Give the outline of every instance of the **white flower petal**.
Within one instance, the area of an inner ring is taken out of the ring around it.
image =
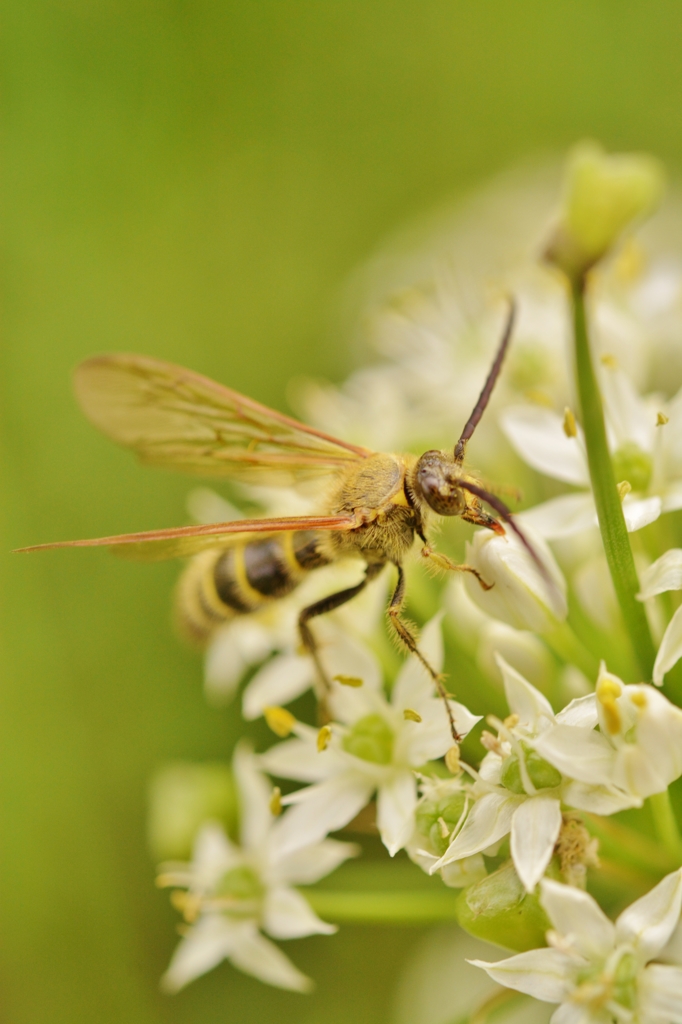
[[[200,877],[200,883],[209,886],[215,883],[221,876],[240,856],[238,849],[232,844],[224,832],[223,827],[216,822],[207,822],[200,829],[194,842],[193,848],[192,863],[196,872]]]
[[[206,914],[189,930],[175,949],[168,968],[161,980],[161,988],[167,992],[176,992],[193,980],[215,967],[224,959],[230,956],[239,937],[237,926],[221,914]]]
[[[638,954],[644,962],[654,958],[665,946],[671,937],[679,921],[682,902],[682,868],[668,875],[648,893],[625,909],[616,922],[616,932],[619,942],[629,942],[635,945]]]
[[[653,674],[653,682],[657,685],[662,685],[665,674],[677,663],[682,656],[682,605],[675,612],[664,633],[654,665]]]
[[[331,746],[321,752],[317,749],[315,730],[310,729],[311,738],[293,738],[276,744],[259,756],[259,761],[269,773],[279,778],[289,778],[307,782],[316,782],[335,774],[343,764],[337,751]]]
[[[597,960],[606,958],[613,948],[616,935],[614,925],[606,916],[592,896],[582,890],[544,878],[541,884],[541,897],[540,901],[556,931],[571,943],[578,952],[590,960]]]
[[[358,856],[361,850],[358,845],[325,838],[322,842],[295,851],[277,859],[277,874],[282,881],[294,885],[309,885],[328,875],[349,858]],[[275,824],[272,831],[273,845],[276,851],[278,844],[279,822],[285,819],[279,819]]]
[[[667,486],[662,497],[662,511],[666,512],[679,510],[682,506],[682,482],[675,483],[673,482]]]
[[[640,575],[640,592],[637,596],[639,600],[645,600],[667,591],[682,589],[682,549],[669,549]]]
[[[452,862],[485,850],[510,832],[512,815],[523,798],[495,793],[489,793],[477,800],[469,812],[462,828],[442,858],[437,864],[437,869]]]
[[[513,406],[504,410],[499,417],[500,426],[519,456],[531,467],[549,476],[574,485],[585,486],[589,484],[589,476],[581,439],[568,437],[564,431],[562,419],[551,410],[538,406]]]
[[[594,728],[597,724],[598,718],[596,703],[596,697],[593,692],[573,700],[561,711],[556,716],[556,722],[564,725]]]
[[[524,726],[535,727],[543,718],[550,722],[554,721],[554,713],[551,705],[545,696],[529,683],[498,654],[496,661],[502,673],[507,702],[511,711],[519,716],[520,724]]]
[[[662,510],[662,503],[658,495],[643,499],[637,499],[625,498],[622,508],[628,532],[636,532],[659,518]]]
[[[406,845],[414,830],[414,813],[417,802],[417,794],[416,779],[410,771],[397,773],[394,778],[379,788],[377,798],[377,825],[383,842],[392,857]]]
[[[231,699],[243,674],[249,666],[262,660],[272,651],[272,640],[268,632],[261,624],[247,619],[236,621],[218,630],[206,651],[204,672],[206,693],[213,702],[225,703]]]
[[[603,735],[590,728],[562,724],[558,724],[551,727],[536,739],[534,745],[539,754],[566,776],[592,785],[609,784],[611,780],[615,754],[613,747]]]
[[[421,662],[415,656],[406,660],[396,678],[391,697],[391,704],[398,709],[413,708],[418,702],[433,695],[433,681]],[[441,672],[444,659],[444,648],[442,634],[442,621],[445,611],[440,611],[423,627],[419,640],[419,649],[436,671]]]
[[[550,1018],[549,1024],[598,1024],[589,1019],[591,1018],[590,1010],[578,1004],[571,1002],[567,1002],[560,1005]],[[597,1023],[602,1024],[602,1022]]]
[[[235,750],[233,758],[233,766],[239,794],[240,820],[240,835],[241,845],[248,849],[257,849],[264,843],[272,823],[272,814],[269,806],[272,787],[257,767],[259,762],[246,742],[241,741]]]
[[[332,683],[332,690],[328,702],[333,719],[350,725],[359,718],[376,711],[378,706],[385,703],[382,691],[382,674],[381,667],[376,657],[367,646],[345,634],[322,646],[321,656],[326,670],[331,679],[338,675],[362,679],[363,685],[357,688],[336,683]]]
[[[572,979],[577,965],[574,959],[556,949],[547,948],[527,951],[495,963],[473,960],[468,962],[485,970],[492,979],[502,985],[527,994],[542,1001],[558,1004],[568,997],[573,986]]]
[[[638,807],[642,805],[642,799],[631,794],[621,792],[614,787],[587,784],[583,782],[569,781],[563,788],[562,793],[563,801],[568,807],[593,813],[598,815],[609,816],[627,808]]]
[[[641,974],[638,980],[638,1003],[640,1010],[640,1019],[647,1024],[682,1024],[682,967],[657,964],[649,964]]]
[[[276,656],[258,671],[252,678],[244,691],[242,701],[242,715],[247,720],[253,720],[261,716],[265,707],[286,705],[311,687],[314,681],[314,666],[311,658],[294,654],[281,654]]]
[[[538,882],[542,878],[551,859],[556,841],[561,827],[562,819],[559,800],[546,796],[535,796],[524,801],[515,811],[511,823],[511,854],[515,869],[527,892],[532,892]]]
[[[238,944],[230,956],[233,965],[243,971],[256,977],[260,980],[276,987],[302,992],[310,991],[314,983],[299,971],[282,951],[273,943],[260,934],[255,928],[249,929],[245,928],[240,935]]]
[[[682,967],[682,922],[675,927],[670,939],[662,951],[656,958],[660,961]]]
[[[619,446],[629,441],[635,443],[643,452],[651,452],[654,445],[654,437],[656,429],[656,419],[651,414],[647,403],[641,396],[626,373],[616,366],[601,366],[600,380],[609,427],[614,431],[616,444]]]
[[[558,540],[597,527],[598,523],[596,510],[591,493],[570,494],[551,499],[523,512],[517,517],[523,525],[530,526],[535,532],[546,540]]]
[[[263,911],[263,927],[273,938],[284,939],[296,938],[314,934],[332,934],[337,931],[336,926],[322,921],[314,912],[305,898],[293,888],[282,886],[269,888],[265,896]]]
[[[281,855],[318,842],[329,833],[342,828],[368,803],[375,787],[373,781],[348,773],[298,791],[295,796],[296,801],[284,815],[278,828],[278,844]]]

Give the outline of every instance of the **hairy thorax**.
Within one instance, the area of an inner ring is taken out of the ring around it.
[[[378,453],[349,469],[330,498],[329,514],[360,513],[365,520],[363,525],[352,531],[329,534],[325,541],[330,554],[339,557],[356,553],[370,561],[401,561],[413,544],[415,532],[421,525],[420,516],[408,499],[406,492],[406,478],[415,460],[412,456]]]

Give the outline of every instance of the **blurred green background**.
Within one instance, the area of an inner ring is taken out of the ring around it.
[[[140,467],[87,426],[70,398],[69,373],[76,361],[100,349],[130,349],[184,363],[282,408],[287,377],[305,372],[341,378],[349,356],[332,338],[337,298],[345,277],[396,225],[530,153],[558,150],[589,133],[611,148],[649,148],[678,170],[682,161],[682,4],[655,0],[421,0],[222,0],[9,0],[4,9],[4,335],[1,352],[2,688],[0,715],[0,1018],[4,1024],[282,1022],[390,1022],[393,991],[418,932],[344,927],[338,936],[287,944],[287,952],[319,982],[314,997],[280,994],[224,966],[172,999],[158,994],[158,980],[176,940],[167,896],[156,891],[144,834],[145,787],[150,773],[168,758],[221,758],[230,750],[236,733],[232,714],[205,707],[199,660],[176,643],[169,625],[168,597],[177,567],[133,565],[88,552],[19,557],[5,554],[19,544],[183,523],[186,481]]]

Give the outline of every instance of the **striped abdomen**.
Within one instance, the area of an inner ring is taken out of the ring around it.
[[[319,535],[313,531],[296,531],[206,551],[193,558],[180,579],[177,594],[177,615],[180,627],[190,640],[205,642],[216,628],[234,616],[253,612],[293,591],[309,570],[328,564],[329,560],[318,549]]]

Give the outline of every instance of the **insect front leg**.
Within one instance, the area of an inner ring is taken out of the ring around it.
[[[415,637],[410,628],[401,617],[401,613],[404,602],[406,589],[404,570],[400,564],[395,563],[398,573],[398,580],[392,597],[387,610],[388,617],[397,637],[410,653],[416,656],[430,675],[433,680],[439,695],[443,699],[454,743],[459,743],[462,737],[458,734],[449,701],[449,696],[443,684],[443,676],[434,669],[420,651]]]
[[[487,590],[492,589],[494,584],[488,584],[476,569],[466,564],[459,564],[455,562],[447,556],[434,550],[426,543],[421,553],[424,558],[430,560],[436,568],[448,571],[465,572],[470,573],[476,577],[482,589]]]
[[[330,612],[340,607],[358,595],[383,569],[385,563],[372,563],[366,566],[365,576],[359,584],[341,591],[332,594],[303,609],[299,615],[298,626],[302,644],[304,648],[312,657],[323,689],[323,695],[329,692],[331,685],[329,678],[320,658],[319,647],[309,623],[311,619]]]

